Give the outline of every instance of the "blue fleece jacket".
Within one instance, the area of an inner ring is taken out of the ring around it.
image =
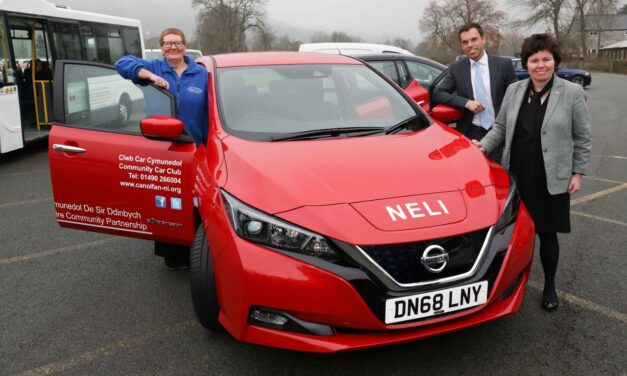
[[[208,126],[208,97],[207,93],[208,73],[204,67],[195,63],[190,57],[184,56],[185,62],[189,65],[180,77],[174,69],[165,59],[153,60],[146,60],[131,56],[124,56],[116,62],[115,67],[121,76],[136,83],[140,81],[138,74],[141,67],[165,79],[169,84],[169,90],[174,94],[176,101],[177,116],[184,124],[186,129],[193,137],[197,145],[205,142],[207,138]]]

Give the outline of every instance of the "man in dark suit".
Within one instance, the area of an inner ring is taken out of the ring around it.
[[[457,124],[457,130],[471,139],[481,140],[493,124],[494,120],[500,109],[504,95],[509,84],[517,80],[511,59],[487,54],[485,50],[486,39],[482,28],[478,23],[470,23],[461,27],[458,35],[462,49],[467,57],[453,62],[449,67],[447,76],[434,88],[432,102],[436,104],[446,104],[465,111],[465,115]],[[491,159],[498,162],[501,160],[502,148],[488,154]]]

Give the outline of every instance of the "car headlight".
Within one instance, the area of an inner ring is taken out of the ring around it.
[[[287,251],[320,258],[330,261],[338,261],[340,257],[326,239],[322,236],[271,216],[245,204],[221,189],[222,199],[227,215],[234,230],[242,238],[260,245]]]
[[[504,209],[500,217],[495,226],[495,231],[498,232],[502,230],[516,220],[520,205],[521,200],[519,195],[514,177],[510,173],[510,184],[508,196]]]

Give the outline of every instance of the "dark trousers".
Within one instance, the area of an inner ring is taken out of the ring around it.
[[[486,135],[488,131],[482,127],[471,124],[468,129],[465,135],[470,139],[474,139],[479,141]],[[503,146],[501,145],[487,155],[490,159],[500,164],[502,159]]]

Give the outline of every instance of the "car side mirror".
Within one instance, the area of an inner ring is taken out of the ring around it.
[[[434,107],[431,111],[431,116],[435,119],[445,124],[448,124],[456,122],[462,119],[464,113],[457,109],[450,106],[439,104]]]
[[[184,125],[181,120],[167,116],[151,116],[141,120],[140,127],[142,133],[144,137],[152,139],[171,140],[179,138],[183,133],[184,129]]]

